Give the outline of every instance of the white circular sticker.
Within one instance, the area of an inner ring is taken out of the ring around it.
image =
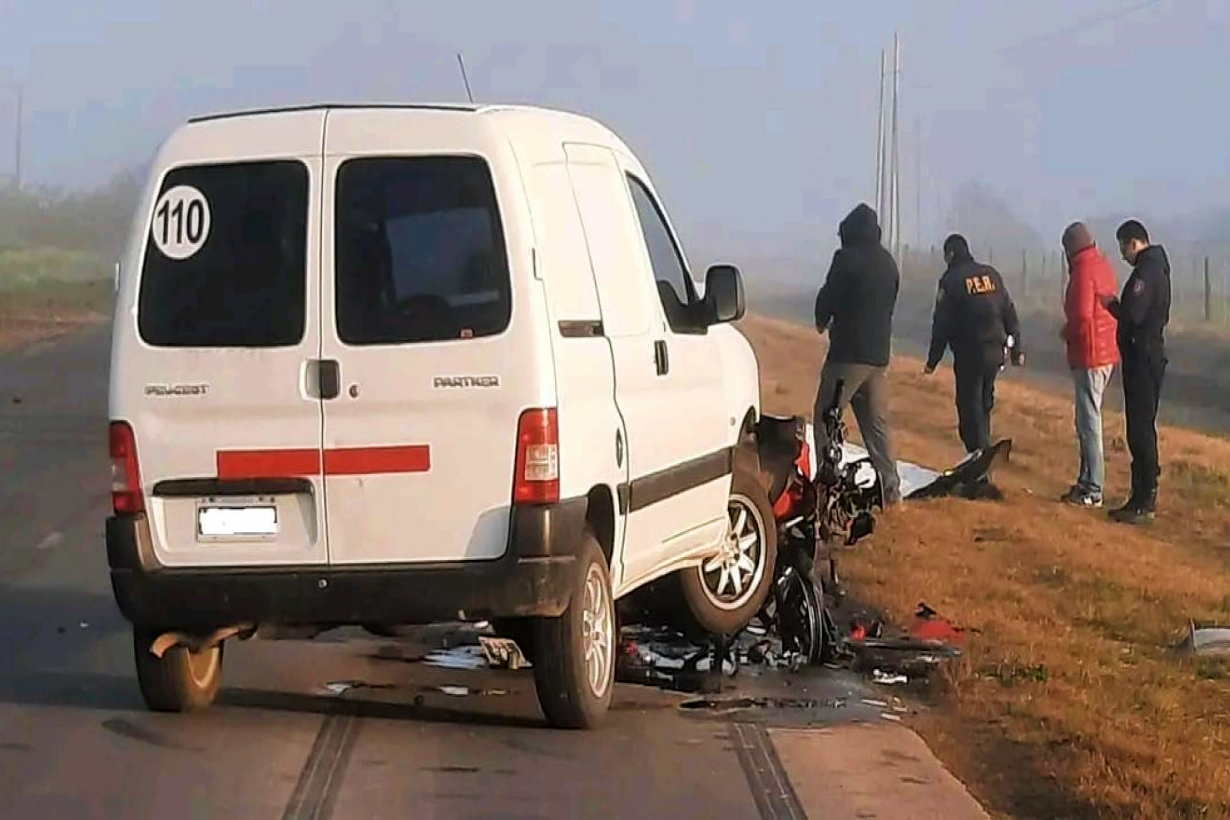
[[[160,197],[155,208],[151,227],[152,237],[159,250],[170,259],[181,260],[190,258],[200,250],[208,237],[211,225],[211,216],[208,202],[200,191],[193,186],[179,185],[168,190]]]

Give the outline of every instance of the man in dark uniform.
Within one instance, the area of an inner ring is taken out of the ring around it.
[[[1128,445],[1132,456],[1131,494],[1124,505],[1109,514],[1113,520],[1131,524],[1146,523],[1154,518],[1160,472],[1156,423],[1163,377],[1166,366],[1164,334],[1169,318],[1171,295],[1170,267],[1167,255],[1160,245],[1151,245],[1147,231],[1139,221],[1131,220],[1121,225],[1116,234],[1123,259],[1134,268],[1118,300],[1111,294],[1101,294],[1100,300],[1118,321],[1117,340],[1121,358]]]
[[[994,268],[975,261],[964,237],[954,233],[946,239],[943,248],[947,269],[940,280],[933,319],[932,337],[925,373],[933,374],[949,346],[953,353],[959,433],[967,452],[974,453],[991,446],[991,414],[994,404],[995,381],[1004,364],[1006,349],[1011,349],[1012,364],[1019,366],[1025,363],[1017,311],[1001,276]]]

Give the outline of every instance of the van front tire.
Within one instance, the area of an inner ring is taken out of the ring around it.
[[[728,504],[729,528],[720,551],[703,562],[700,566],[682,571],[679,576],[683,600],[691,622],[687,626],[714,635],[731,635],[744,628],[761,609],[773,585],[777,553],[777,534],[776,523],[767,493],[755,473],[743,465],[736,464]]]
[[[145,704],[151,711],[180,713],[204,709],[212,704],[220,688],[223,662],[223,647],[221,643],[209,648],[194,652],[183,646],[175,646],[166,650],[160,659],[151,653],[150,648],[158,633],[134,628],[134,651],[138,682]]]
[[[594,536],[587,531],[577,557],[577,580],[570,603],[559,618],[539,618],[534,623],[533,651],[534,677],[540,706],[550,726],[568,729],[591,729],[599,725],[609,709],[613,694],[616,638],[616,622],[608,564]]]

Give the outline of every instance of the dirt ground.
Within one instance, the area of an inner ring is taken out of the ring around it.
[[[1162,507],[1152,527],[1134,528],[1109,523],[1104,512],[1077,510],[1056,502],[1077,475],[1077,456],[1070,397],[1031,386],[1009,373],[1000,383],[994,421],[996,436],[1014,439],[1013,463],[995,477],[1007,496],[1005,502],[918,501],[885,518],[875,538],[842,561],[853,594],[903,623],[921,600],[972,630],[965,658],[933,688],[934,707],[915,723],[935,751],[992,811],[1014,817],[1230,818],[1230,662],[1183,657],[1172,648],[1188,622],[1230,624],[1230,442],[1180,428],[1162,429]],[[951,466],[963,455],[957,436],[950,367],[927,379],[917,359],[897,356],[892,367],[892,420],[898,457],[932,467]],[[758,353],[766,412],[809,414],[824,342],[811,328],[754,316],[741,325]],[[1108,493],[1114,500],[1127,492],[1129,463],[1121,414],[1107,413]]]

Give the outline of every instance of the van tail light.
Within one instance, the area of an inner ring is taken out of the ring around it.
[[[109,430],[109,445],[111,461],[113,509],[116,515],[131,515],[143,512],[144,508],[134,433],[130,425],[125,422],[111,422]]]
[[[520,417],[518,426],[514,494],[514,504],[549,504],[558,502],[560,498],[558,417],[556,408],[526,410]]]

